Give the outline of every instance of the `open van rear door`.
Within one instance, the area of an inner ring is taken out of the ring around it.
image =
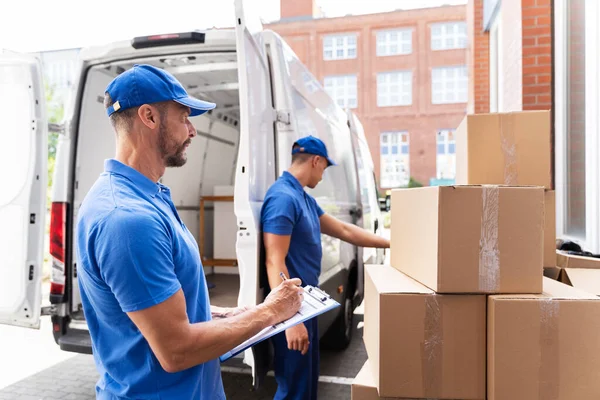
[[[260,212],[267,190],[274,182],[276,178],[275,158],[274,113],[270,83],[269,65],[261,35],[262,25],[258,16],[252,13],[251,7],[245,7],[244,0],[235,0],[236,26],[236,40],[240,103],[240,136],[234,195],[234,207],[238,225],[236,248],[240,278],[239,305],[255,305],[263,301],[269,283],[260,278],[265,265],[262,255],[262,238],[260,230]],[[270,366],[269,343],[265,341],[246,351],[244,357],[244,362],[253,368],[254,386],[258,387],[266,375]]]
[[[0,169],[3,173],[3,184],[0,193],[0,323],[33,328],[40,328],[41,291],[47,184],[47,124],[45,112],[45,102],[40,63],[34,57],[11,54],[0,56],[0,139],[4,150],[0,162]]]

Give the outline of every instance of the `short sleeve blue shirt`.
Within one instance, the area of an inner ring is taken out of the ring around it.
[[[321,270],[322,249],[321,242],[320,218],[324,213],[313,197],[306,193],[299,181],[291,174],[286,171],[268,190],[261,212],[261,223],[263,232],[281,235],[291,235],[290,246],[285,261],[291,278],[300,278],[303,285],[317,286]]]
[[[208,292],[196,241],[179,217],[166,186],[153,182],[138,171],[115,160],[106,160],[105,169],[85,198],[79,211],[77,224],[78,276],[84,312],[91,336],[94,358],[100,376],[96,389],[98,399],[225,399],[218,359],[175,373],[167,373],[161,366],[146,340],[126,313],[141,310],[163,302],[182,288],[186,302],[186,310],[191,324],[211,320]]]

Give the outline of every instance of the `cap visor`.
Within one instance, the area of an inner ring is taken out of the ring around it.
[[[327,166],[337,166],[337,162],[336,164],[331,158],[327,157],[328,164],[330,164]]]
[[[214,109],[216,106],[216,104],[209,102],[204,101],[188,96],[188,97],[172,100],[178,103],[188,107],[191,109],[190,116],[198,116],[203,114],[210,110]]]

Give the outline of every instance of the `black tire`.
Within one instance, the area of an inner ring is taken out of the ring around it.
[[[325,347],[330,349],[339,351],[344,350],[348,347],[352,339],[354,328],[354,317],[353,319],[354,311],[353,302],[351,294],[351,291],[346,291],[347,294],[342,305],[343,309],[324,336],[322,341]]]

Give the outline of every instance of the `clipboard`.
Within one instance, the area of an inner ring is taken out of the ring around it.
[[[289,319],[268,327],[264,329],[254,336],[239,345],[230,351],[219,357],[220,361],[223,362],[239,354],[249,348],[287,329],[324,313],[340,306],[340,304],[332,298],[329,294],[318,288],[308,285],[303,288],[304,292],[304,298],[300,310],[293,316]]]

